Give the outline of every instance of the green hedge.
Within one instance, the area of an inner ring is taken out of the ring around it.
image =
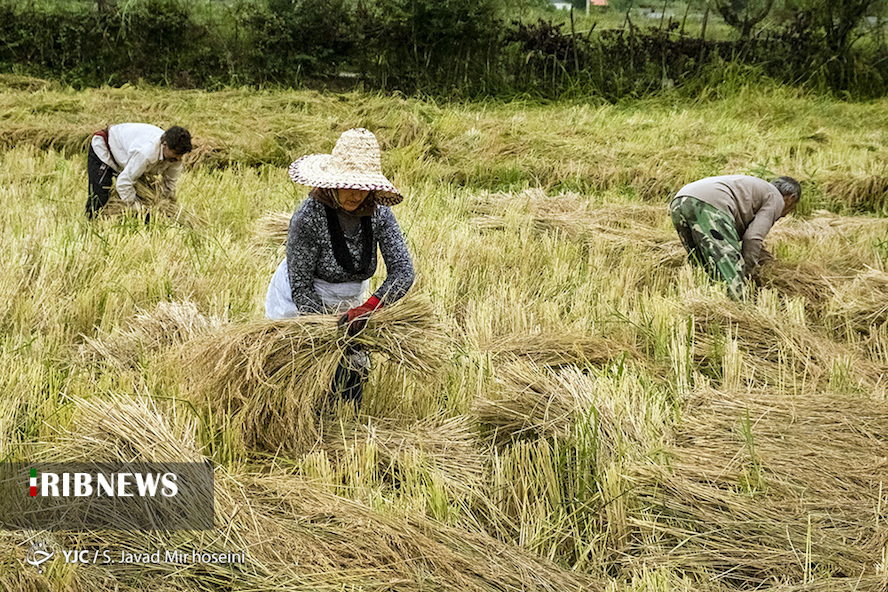
[[[661,29],[610,31],[575,37],[551,22],[525,23],[510,20],[503,0],[238,0],[213,20],[181,0],[142,0],[100,12],[86,3],[81,10],[56,10],[33,4],[23,6],[7,0],[0,2],[0,69],[58,79],[78,87],[141,81],[184,87],[209,87],[234,84],[299,86],[355,79],[369,89],[470,97],[527,93],[551,98],[569,94],[598,95],[610,100],[631,96],[644,96],[672,87],[694,89],[703,84],[716,84],[732,72],[755,73],[777,80],[860,97],[882,96],[888,91],[888,60],[881,59],[884,49],[859,50],[837,61],[819,32],[810,25],[792,23],[786,30],[763,37],[733,42],[704,40],[679,36],[671,25]],[[743,68],[725,68],[732,63]]]

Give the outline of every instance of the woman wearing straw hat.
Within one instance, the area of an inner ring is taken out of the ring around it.
[[[390,208],[404,199],[390,181],[382,174],[379,145],[373,133],[361,127],[343,132],[331,154],[314,154],[301,157],[289,166],[289,177],[297,184],[311,187],[308,198],[297,209],[290,221],[285,257],[273,275],[266,297],[266,316],[271,319],[291,318],[303,314],[327,312],[342,313],[339,322],[352,335],[364,328],[368,315],[382,306],[393,303],[405,295],[414,281],[414,270],[404,237]],[[369,370],[369,358],[365,351],[351,350],[336,371],[333,388],[345,398],[360,404],[364,380]],[[377,265],[377,245],[385,263],[388,277],[368,299],[366,293]]]

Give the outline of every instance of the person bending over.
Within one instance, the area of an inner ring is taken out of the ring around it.
[[[404,238],[390,207],[403,201],[401,194],[381,172],[379,145],[375,136],[367,129],[357,128],[342,133],[331,154],[304,155],[289,166],[289,176],[294,183],[311,187],[308,198],[299,205],[290,221],[285,257],[278,266],[268,287],[265,305],[267,319],[284,319],[311,313],[341,313],[340,322],[352,335],[361,330],[372,312],[403,297],[412,285],[415,277],[413,265]],[[350,347],[335,373],[333,391],[360,406],[363,390],[363,383],[369,372],[369,356],[362,349]],[[377,247],[385,263],[387,275],[380,288],[367,298],[368,283],[377,268]]]
[[[671,217],[675,228],[693,263],[703,266],[712,278],[725,283],[730,297],[736,300],[742,298],[745,281],[761,262],[764,253],[762,246],[765,237],[778,219],[792,212],[801,198],[800,183],[791,177],[780,177],[771,182],[747,175],[728,175],[703,178],[682,187],[670,204]]]
[[[165,131],[153,125],[141,123],[124,123],[111,126],[94,134],[89,146],[87,164],[89,183],[86,216],[93,219],[107,203],[113,179],[117,176],[117,190],[122,202],[137,210],[141,207],[134,185],[144,174],[160,174],[162,178],[160,192],[171,200],[175,195],[175,186],[181,171],[181,163],[183,156],[192,150],[190,133],[185,128],[174,126]]]

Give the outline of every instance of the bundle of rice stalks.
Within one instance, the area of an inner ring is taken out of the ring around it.
[[[497,377],[500,391],[495,398],[478,397],[473,404],[473,412],[483,430],[497,442],[501,443],[524,437],[568,438],[578,415],[591,408],[591,393],[564,388],[555,373],[542,369],[531,363],[515,361],[498,368]]]
[[[835,295],[833,289],[837,282],[848,281],[848,277],[839,277],[823,265],[805,262],[801,263],[791,263],[774,259],[767,262],[755,270],[755,279],[757,284],[777,291],[781,294],[788,297],[804,297],[816,313],[822,314],[827,304]]]
[[[769,231],[768,239],[781,240],[800,245],[811,246],[828,242],[834,243],[836,239],[853,242],[861,234],[878,236],[888,230],[888,219],[856,216],[843,216],[824,210],[817,210],[808,218],[791,217],[782,220]]]
[[[290,222],[293,215],[291,212],[277,212],[264,215],[256,224],[255,239],[256,246],[264,246],[277,247],[286,244]]]
[[[216,417],[225,418],[242,437],[245,445],[266,450],[297,450],[309,448],[317,441],[317,418],[319,410],[327,405],[334,373],[347,348],[358,347],[379,355],[397,371],[407,371],[428,380],[439,372],[447,355],[445,333],[428,298],[409,296],[370,315],[366,328],[354,337],[347,337],[337,323],[336,315],[308,315],[285,321],[257,321],[242,325],[228,325],[189,342],[181,351],[188,374],[185,378],[197,398],[208,406]]]
[[[888,193],[888,175],[880,172],[872,175],[862,175],[834,174],[822,179],[821,185],[825,194],[838,202],[855,210],[862,211],[876,212],[883,211],[888,204],[886,197]]]
[[[833,289],[836,295],[826,313],[831,317],[849,322],[857,332],[864,334],[868,334],[876,327],[888,322],[888,273],[870,269],[856,275],[849,281]]]
[[[479,229],[499,229],[508,227],[509,212],[519,211],[530,217],[534,229],[539,232],[558,232],[570,240],[589,243],[602,243],[614,248],[633,247],[648,253],[657,264],[674,267],[680,265],[685,259],[686,255],[675,233],[664,227],[669,218],[667,210],[661,205],[608,204],[592,207],[581,196],[570,194],[553,197],[546,196],[541,190],[525,192],[522,196],[502,195],[490,195],[478,198],[470,207],[478,216],[472,221]]]
[[[81,398],[72,399],[75,411],[70,429],[42,451],[41,459],[47,462],[68,462],[72,460],[109,463],[130,462],[172,463],[201,463],[205,460],[198,448],[194,433],[195,425],[193,420],[181,421],[176,425],[148,398],[133,399],[121,396],[115,396],[108,399],[92,398],[87,399]]]
[[[618,421],[613,402],[598,395],[594,380],[575,368],[568,368],[559,372],[539,368],[531,363],[516,361],[503,366],[497,371],[498,391],[492,398],[478,397],[473,404],[473,411],[483,431],[497,443],[501,444],[524,438],[570,439],[578,423],[589,424],[589,428],[597,434],[600,459],[608,458],[622,436],[634,437],[634,427]]]
[[[479,449],[473,427],[467,417],[457,417],[446,420],[421,420],[405,427],[396,421],[375,419],[367,422],[353,422],[325,425],[321,445],[327,456],[347,470],[349,462],[357,456],[371,456],[376,462],[378,474],[383,476],[395,486],[413,470],[433,474],[436,482],[441,484],[451,497],[472,498],[485,494],[484,479],[488,456]]]
[[[831,379],[831,371],[838,366],[847,367],[851,381],[859,387],[871,390],[883,381],[883,376],[888,370],[883,363],[871,360],[863,349],[854,345],[836,341],[828,334],[810,327],[806,323],[788,319],[782,315],[773,315],[757,308],[744,307],[736,303],[721,301],[717,303],[697,298],[686,299],[685,308],[694,318],[695,333],[693,355],[698,364],[722,364],[726,339],[730,335],[736,339],[738,347],[743,354],[744,377],[757,384],[784,385],[789,375],[795,381],[823,386]]]
[[[206,221],[195,214],[184,209],[178,202],[174,196],[170,196],[160,189],[161,180],[159,176],[146,176],[137,180],[134,187],[142,208],[139,217],[147,214],[164,216],[191,227],[199,227],[206,226]],[[120,198],[115,184],[112,188],[107,204],[99,211],[101,215],[107,217],[117,217],[135,214],[135,210]]]
[[[596,581],[483,535],[452,528],[422,517],[381,514],[366,506],[332,495],[299,476],[277,473],[231,474],[217,467],[215,483],[216,529],[208,531],[113,531],[60,534],[62,548],[117,550],[171,550],[206,552],[245,551],[246,563],[165,563],[81,565],[68,578],[72,585],[91,590],[143,588],[147,584],[173,590],[247,589],[252,590],[335,590],[347,586],[365,590],[428,590],[488,592],[492,590],[521,590],[544,592],[602,589]],[[200,459],[186,425],[177,427],[147,401],[114,400],[76,400],[77,411],[72,429],[58,441],[47,444],[49,456],[70,461],[85,456],[102,461],[128,457],[132,460]],[[113,581],[88,587],[100,574]],[[133,516],[122,514],[119,521],[133,520]]]
[[[107,399],[72,399],[74,406],[73,426],[42,447],[30,447],[29,462],[48,463],[59,471],[77,472],[99,464],[128,468],[128,463],[148,463],[153,474],[173,473],[177,475],[180,489],[177,495],[155,498],[162,502],[150,508],[137,497],[110,497],[101,505],[86,496],[57,502],[51,497],[39,499],[39,507],[48,520],[67,530],[81,530],[97,521],[117,530],[146,530],[162,524],[166,527],[195,528],[197,523],[213,526],[213,491],[190,486],[202,482],[207,484],[207,469],[212,476],[212,468],[204,464],[204,457],[198,452],[194,438],[195,422],[186,420],[175,427],[148,399],[133,400],[122,397]],[[19,501],[4,494],[2,509],[7,518],[18,509]],[[22,515],[27,515],[27,508],[22,508]]]
[[[861,271],[846,268],[843,273],[812,263],[789,263],[774,260],[757,270],[756,280],[760,285],[777,290],[781,294],[791,297],[802,296],[808,301],[811,310],[820,321],[837,327],[850,326],[854,331],[866,335],[875,327],[888,321],[888,274],[872,269]]]
[[[502,359],[524,358],[540,366],[557,367],[569,365],[581,366],[592,365],[604,365],[616,359],[627,357],[635,360],[639,355],[634,345],[622,344],[605,337],[565,329],[560,331],[550,330],[531,333],[527,332],[510,334],[497,337],[479,344],[480,349]]]
[[[153,312],[142,311],[131,321],[128,327],[101,334],[96,338],[86,337],[79,350],[81,360],[88,363],[110,363],[122,369],[135,368],[144,357],[155,355],[203,334],[220,328],[225,321],[217,317],[208,317],[199,312],[195,304],[191,302],[164,302],[159,303]]]
[[[248,481],[244,478],[245,490],[257,515],[270,518],[259,522],[262,544],[255,547],[260,553],[275,551],[275,562],[297,566],[311,578],[308,582],[348,583],[361,589],[482,591],[503,590],[549,591],[564,590],[599,590],[603,588],[593,578],[558,567],[548,561],[479,533],[453,528],[419,516],[389,516],[375,512],[363,505],[330,495],[300,479],[284,476],[262,475]]]
[[[636,513],[632,521],[642,536],[628,553],[636,556],[629,563],[671,565],[702,572],[709,577],[746,586],[762,586],[772,580],[812,581],[812,575],[873,579],[888,536],[884,483],[888,482],[888,415],[885,403],[854,397],[840,398],[810,393],[800,397],[777,395],[770,391],[741,394],[703,393],[699,404],[691,409],[676,439],[668,468],[647,466],[636,470],[635,492],[645,511]]]

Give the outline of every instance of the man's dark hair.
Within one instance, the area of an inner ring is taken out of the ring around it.
[[[164,132],[161,139],[171,151],[181,155],[192,151],[191,137],[188,130],[179,126],[172,126]]]
[[[771,182],[780,192],[784,196],[794,196],[793,198],[797,203],[801,198],[801,187],[799,182],[791,177],[781,176]]]

